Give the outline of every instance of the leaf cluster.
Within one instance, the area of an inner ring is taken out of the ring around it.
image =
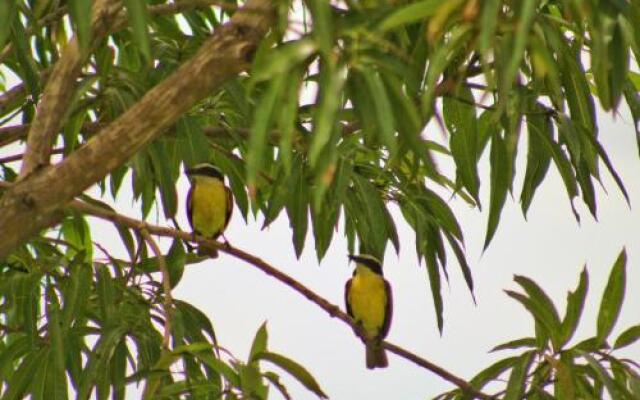
[[[529,278],[517,275],[514,280],[525,293],[507,290],[507,294],[521,304],[533,318],[535,323],[535,335],[510,341],[494,347],[492,351],[510,351],[518,354],[501,359],[477,374],[469,383],[478,390],[493,382],[500,381],[504,383],[504,389],[495,395],[500,399],[601,399],[606,397],[605,392],[612,399],[636,399],[640,394],[640,364],[631,359],[618,356],[613,352],[640,341],[640,324],[625,329],[614,341],[610,337],[621,310],[626,288],[626,253],[624,249],[613,264],[605,290],[601,298],[597,320],[596,335],[578,342],[572,341],[582,315],[589,284],[589,279],[586,267],[581,273],[578,285],[573,291],[568,292],[565,315],[561,318],[554,304],[542,288]],[[441,395],[437,399],[466,399],[466,395],[458,390]]]

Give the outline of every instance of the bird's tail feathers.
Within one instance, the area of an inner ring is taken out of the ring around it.
[[[386,351],[382,345],[380,341],[375,340],[373,341],[368,341],[366,344],[366,365],[368,369],[380,368],[384,368],[388,366],[388,361]]]

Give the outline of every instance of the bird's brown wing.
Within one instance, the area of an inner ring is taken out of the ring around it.
[[[350,279],[346,282],[345,287],[345,304],[346,310],[348,315],[353,318],[353,315],[351,307],[349,300],[349,293],[352,282],[352,279]]]
[[[392,318],[393,310],[393,304],[392,291],[390,285],[387,280],[384,280],[384,284],[387,300],[385,310],[385,317],[379,335],[380,338],[383,338],[387,336]]]
[[[226,230],[226,228],[230,221],[232,214],[234,206],[234,198],[232,192],[229,188],[230,187],[225,186],[225,190],[227,198],[226,206],[226,210],[225,223],[223,228],[222,231]]]
[[[186,204],[187,208],[187,218],[192,230],[195,230],[193,224],[193,215],[192,217],[193,207],[192,203],[193,199],[193,185],[189,190],[187,196],[187,200]]]

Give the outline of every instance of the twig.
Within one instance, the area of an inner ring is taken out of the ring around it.
[[[146,228],[142,228],[138,230],[142,236],[152,249],[158,260],[158,265],[162,275],[162,283],[164,295],[163,299],[164,319],[164,329],[162,345],[163,349],[170,350],[171,329],[171,325],[173,309],[173,301],[171,293],[171,288],[170,277],[165,258],[162,252],[154,239]]]
[[[325,311],[332,317],[339,319],[351,327],[354,331],[358,332],[359,328],[345,312],[293,278],[272,266],[260,258],[232,246],[198,236],[196,236],[195,241],[199,244],[212,247],[218,250],[231,255],[246,262],[259,269],[268,275],[283,283],[315,304]],[[166,236],[189,241],[194,240],[194,236],[190,233],[181,231],[166,227],[153,225],[104,209],[83,202],[75,199],[69,206],[84,213],[135,229],[139,229],[142,225],[149,233],[160,236]],[[430,371],[456,386],[473,398],[489,400],[494,398],[474,388],[463,379],[432,363],[396,345],[385,341],[383,346],[395,354],[412,362]]]
[[[339,319],[351,327],[357,333],[361,329],[354,323],[348,315],[339,308],[283,272],[272,266],[260,258],[232,246],[198,236],[182,231],[167,227],[148,224],[144,221],[129,217],[101,207],[89,204],[79,200],[73,200],[68,206],[80,212],[118,224],[139,231],[144,236],[143,230],[149,234],[180,239],[187,241],[194,241],[199,244],[212,247],[218,250],[231,255],[246,262],[259,269],[268,275],[283,283],[317,305],[331,316]],[[474,399],[491,400],[495,398],[474,388],[466,381],[431,362],[394,344],[384,341],[383,346],[391,352],[416,364],[430,371],[456,386]],[[9,188],[12,183],[0,181],[0,187]],[[169,281],[164,278],[165,271],[163,272],[163,284]],[[165,288],[165,297],[171,291]],[[159,248],[157,254],[159,261],[161,254]]]
[[[4,164],[6,163],[18,161],[24,158],[24,153],[20,153],[22,154],[17,154],[1,158],[0,159],[0,164]],[[64,148],[58,148],[51,150],[51,154],[61,154],[64,152]]]

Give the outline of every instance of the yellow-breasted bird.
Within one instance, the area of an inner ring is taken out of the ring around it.
[[[361,326],[366,349],[366,366],[370,369],[389,366],[385,350],[380,343],[385,338],[389,330],[393,311],[392,292],[389,283],[384,279],[381,262],[371,255],[362,254],[357,256],[349,255],[350,259],[357,263],[352,278],[347,281],[345,288],[345,299],[347,312],[355,322]]]
[[[194,234],[215,240],[224,232],[230,220],[233,208],[233,196],[230,189],[224,184],[224,177],[220,170],[211,164],[203,163],[187,169],[186,173],[189,178],[191,185],[187,198],[187,216]],[[213,257],[217,257],[217,250],[203,252],[199,248],[199,252],[207,254]]]

